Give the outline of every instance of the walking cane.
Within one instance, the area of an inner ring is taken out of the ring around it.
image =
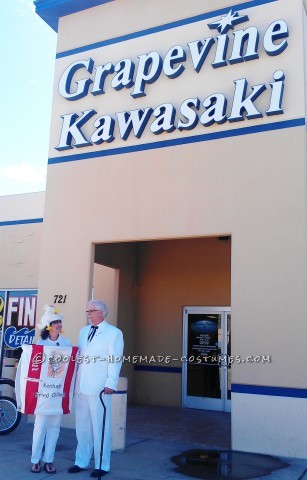
[[[104,411],[103,413],[102,432],[101,440],[100,455],[100,462],[99,466],[100,472],[102,469],[102,462],[104,443],[105,424],[106,416],[106,407],[104,402],[102,398],[102,396],[104,392],[104,390],[102,390],[99,395],[102,406]],[[98,480],[101,480],[101,475],[99,475]]]

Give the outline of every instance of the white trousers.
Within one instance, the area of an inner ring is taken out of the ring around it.
[[[98,395],[92,395],[76,394],[76,433],[78,444],[77,444],[75,464],[82,468],[87,468],[90,462],[94,449],[95,469],[100,469],[100,458],[102,434],[103,412],[103,408]],[[102,394],[102,398],[106,407],[106,413],[103,446],[103,452],[101,468],[106,471],[110,471],[111,443],[111,395]]]
[[[62,415],[58,414],[59,415],[36,415],[35,420],[33,433],[32,450],[31,463],[38,463],[42,458],[42,454],[43,446],[45,445],[43,460],[44,462],[49,463],[53,462],[55,450],[59,434]]]

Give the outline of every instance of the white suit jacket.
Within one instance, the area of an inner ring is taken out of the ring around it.
[[[104,320],[99,324],[94,337],[91,342],[88,342],[88,336],[91,326],[91,324],[81,329],[79,337],[79,362],[76,380],[76,384],[75,393],[82,393],[88,395],[94,395],[99,394],[106,386],[116,391],[122,362],[123,348],[123,334],[120,330]]]

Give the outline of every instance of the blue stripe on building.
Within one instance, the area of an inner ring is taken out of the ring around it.
[[[20,220],[6,221],[0,222],[0,227],[3,226],[21,225],[24,224],[43,223],[43,218],[35,218],[33,219],[26,219]]]
[[[292,388],[282,387],[264,386],[243,384],[232,384],[231,389],[232,393],[252,394],[257,395],[275,396],[282,397],[303,398],[307,398],[307,389]]]
[[[139,144],[127,147],[121,147],[110,149],[106,149],[98,151],[49,158],[48,163],[49,165],[68,162],[116,155],[156,149],[176,146],[180,145],[196,143],[220,139],[239,136],[259,133],[269,131],[296,127],[305,126],[305,118],[295,119],[258,125],[210,133],[187,137],[179,138],[157,142],[152,142],[144,144]]]
[[[231,392],[233,393],[252,394],[256,395],[275,396],[281,397],[302,398],[307,398],[307,389],[291,388],[286,387],[266,386],[257,385],[239,384],[231,384]],[[149,372],[164,373],[182,373],[182,367],[172,367],[152,365],[134,365],[134,370],[137,371]]]

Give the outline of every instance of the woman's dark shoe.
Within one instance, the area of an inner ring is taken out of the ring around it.
[[[34,473],[40,473],[41,469],[40,464],[40,462],[36,463],[33,463],[31,467],[31,472]]]
[[[52,463],[50,462],[46,463],[45,462],[44,469],[48,474],[51,474],[56,473],[56,469]]]

